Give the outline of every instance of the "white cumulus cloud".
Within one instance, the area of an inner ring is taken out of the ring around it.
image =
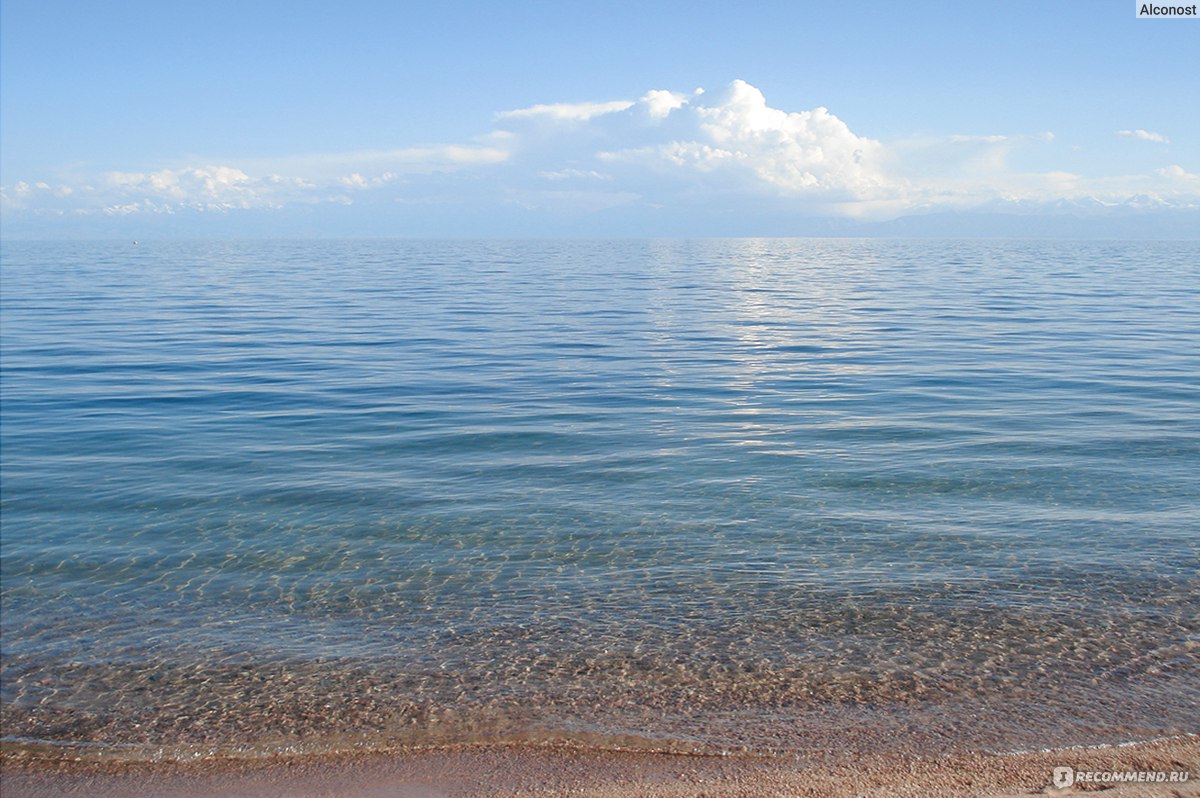
[[[186,208],[196,210],[227,210],[277,206],[276,198],[282,179],[272,176],[255,179],[239,168],[225,165],[156,170],[152,172],[111,172],[104,176],[101,195],[125,201],[110,202],[104,206],[104,212],[124,214],[140,211],[169,212]]]
[[[539,161],[537,174],[603,176],[625,188],[625,195],[654,203],[670,203],[681,191],[693,197],[710,191],[725,195],[741,192],[813,203],[844,202],[894,196],[898,190],[885,173],[885,150],[880,142],[855,134],[844,122],[823,107],[792,113],[769,106],[761,91],[740,79],[723,91],[710,94],[699,90],[689,94],[652,89],[636,101],[587,106],[587,115],[562,113],[544,118],[573,123],[530,131],[517,127],[507,129],[515,164]],[[500,125],[524,116],[509,112],[496,117]]]
[[[669,115],[671,111],[682,107],[688,102],[688,98],[682,94],[664,90],[652,90],[641,98],[640,102],[644,105],[649,115],[654,118],[659,119],[664,118]]]

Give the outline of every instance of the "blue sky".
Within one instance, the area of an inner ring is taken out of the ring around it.
[[[0,10],[0,185],[5,236],[440,235],[755,235],[884,229],[900,220],[956,216],[1052,219],[1128,219],[1180,235],[1200,220],[1200,20],[1137,20],[1130,2],[940,2],[634,3],[177,2],[75,2],[4,0]]]

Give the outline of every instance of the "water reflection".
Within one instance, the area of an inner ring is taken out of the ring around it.
[[[1195,468],[1200,449],[1195,398],[1198,278],[1194,245],[1113,245],[741,240],[719,241],[297,244],[138,247],[135,264],[104,248],[4,248],[3,560],[5,733],[23,737],[155,744],[310,739],[424,740],[523,733],[628,736],[691,745],[803,748],[832,742],[840,718],[898,732],[930,714],[973,721],[989,708],[970,745],[1097,740],[1192,729],[1197,683]],[[1121,710],[1104,717],[1085,709],[1081,698]]]

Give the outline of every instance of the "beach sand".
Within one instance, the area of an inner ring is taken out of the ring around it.
[[[816,757],[704,756],[592,750],[526,745],[447,748],[365,755],[303,756],[265,760],[209,760],[186,763],[89,763],[45,760],[28,753],[9,752],[5,757],[2,785],[4,798],[75,795],[139,798],[215,798],[222,795],[243,798],[498,798],[502,796],[542,796],[682,798],[855,797],[859,796],[1004,798],[1031,795],[1071,795],[1094,792],[1115,798],[1200,796],[1200,737],[1194,736],[1117,747],[1069,749],[1015,754],[902,755],[889,753],[857,758],[835,752]],[[1050,786],[1052,769],[1064,765],[1079,771],[1188,771],[1192,776],[1187,783],[1102,785],[1080,785],[1060,790]]]

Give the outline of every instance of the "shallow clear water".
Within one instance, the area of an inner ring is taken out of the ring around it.
[[[958,242],[839,240],[555,242],[4,243],[2,325],[3,730],[9,739],[157,746],[393,744],[526,737],[674,747],[796,751],[895,744],[1008,748],[1128,739],[1200,730],[1200,243]]]

